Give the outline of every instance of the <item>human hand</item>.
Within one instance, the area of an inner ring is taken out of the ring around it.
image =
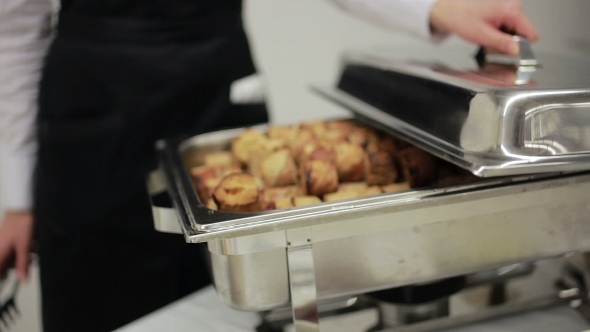
[[[29,271],[29,265],[31,261],[31,246],[34,223],[32,213],[28,212],[22,212],[10,211],[6,213],[4,221],[0,227],[0,276],[4,275],[10,266],[9,266],[11,258],[15,257],[15,265],[20,282],[24,282],[28,279]]]
[[[513,40],[511,35],[504,33],[502,29],[513,32],[528,39],[532,42],[538,40],[538,31],[524,13],[522,3],[518,0],[438,0],[433,7],[430,16],[430,23],[433,30],[442,33],[453,33],[470,42],[511,55],[516,55],[520,52],[518,43]]]

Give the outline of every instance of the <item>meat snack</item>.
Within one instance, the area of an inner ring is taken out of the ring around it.
[[[266,139],[260,141],[256,144],[254,144],[248,147],[248,159],[247,164],[248,172],[255,176],[255,177],[262,178],[262,164],[265,159],[266,158],[275,152],[286,148],[286,141],[279,139]]]
[[[398,192],[430,185],[454,185],[478,179],[470,173],[432,155],[399,139],[351,120],[336,121],[318,121],[306,122],[299,125],[270,126],[265,133],[249,127],[232,141],[230,151],[211,152],[202,156],[202,165],[190,170],[199,197],[202,203],[211,209],[232,212],[249,212],[291,208],[316,204]]]
[[[346,182],[344,183],[340,183],[339,186],[338,191],[346,191],[363,192],[367,190],[368,188],[366,182]]]
[[[255,179],[252,175],[245,173],[232,173],[221,180],[219,184],[214,190],[212,195],[215,203],[220,211],[233,212],[253,212],[260,211],[259,194],[259,189]]]
[[[313,205],[318,204],[322,202],[318,197],[314,196],[299,196],[292,198],[292,203],[294,207],[299,207]]]
[[[323,202],[316,196],[297,196],[295,197],[289,197],[281,198],[277,200],[275,205],[276,209],[285,209],[295,207],[300,207],[318,204]]]
[[[336,155],[333,147],[325,142],[315,140],[311,141],[304,145],[302,150],[297,161],[300,165],[305,163],[311,160],[323,160],[335,164],[336,162]]]
[[[370,186],[376,185],[381,186],[395,182],[398,177],[398,172],[392,156],[385,152],[376,152],[372,153],[367,153],[365,159],[365,181]]]
[[[324,196],[323,200],[326,202],[331,202],[338,201],[355,198],[361,197],[363,196],[363,192],[350,191],[340,191],[332,193],[331,193]]]
[[[328,130],[335,130],[339,131],[344,132],[347,134],[354,128],[356,127],[355,123],[351,120],[337,120],[335,121],[331,121],[326,123],[326,126]]]
[[[397,156],[402,173],[406,182],[413,188],[429,184],[435,180],[436,172],[436,161],[434,157],[425,151],[415,147],[409,147],[398,153]]]
[[[206,207],[212,210],[217,210],[218,208],[217,209],[217,204],[215,202],[212,198],[210,198],[207,200]]]
[[[288,149],[282,149],[272,153],[264,158],[261,163],[261,177],[264,183],[268,187],[278,187],[296,184],[298,179],[297,168],[293,157],[291,153]]]
[[[208,153],[204,155],[204,166],[226,166],[230,167],[235,166],[239,166],[239,163],[235,159],[232,153],[227,151],[220,151]]]
[[[353,198],[366,197],[376,195],[383,193],[381,187],[377,186],[373,186],[369,187],[363,182],[358,182],[356,183],[349,183],[340,185],[339,189],[337,192],[325,195],[322,199],[326,202],[331,202],[349,199]]]
[[[269,138],[274,139],[279,139],[288,142],[290,139],[298,129],[298,128],[294,126],[287,125],[285,126],[272,126],[268,129],[267,134]]]
[[[315,136],[319,138],[323,137],[327,129],[326,122],[321,120],[317,121],[307,122],[305,122],[300,125],[300,129],[304,131],[311,131]]]
[[[230,166],[225,165],[221,166],[201,166],[192,168],[191,173],[199,198],[204,204],[210,198],[213,191],[223,177],[229,174],[241,172],[241,169],[237,166]]]
[[[253,146],[255,146],[263,143],[267,138],[265,135],[258,131],[250,128],[245,130],[241,135],[232,141],[231,147],[231,151],[235,159],[244,165],[248,164],[249,154],[249,149]]]
[[[386,193],[390,193],[403,191],[411,189],[409,183],[405,182],[401,182],[399,183],[394,183],[387,185],[381,187],[382,192]]]
[[[385,136],[377,140],[370,141],[367,145],[367,150],[369,153],[380,152],[385,152],[391,154],[389,155],[394,155],[406,148],[410,145],[404,141],[395,138],[390,136]]]
[[[347,141],[349,130],[341,129],[327,129],[321,138],[321,140],[327,143],[334,144],[335,144]]]
[[[288,145],[293,155],[298,161],[305,145],[316,140],[317,138],[313,131],[304,129],[300,129],[292,133],[291,137],[288,142]]]
[[[303,164],[300,169],[301,171],[300,179],[303,195],[320,196],[318,197],[337,191],[339,183],[337,170],[334,164],[324,160],[310,160]]]
[[[364,148],[366,148],[369,143],[378,141],[378,136],[376,131],[371,128],[365,127],[356,127],[351,129],[351,130],[348,134],[348,141],[354,144],[356,144]]]
[[[287,187],[264,188],[260,193],[259,199],[261,206],[261,210],[268,210],[277,209],[277,205],[279,201],[284,202],[285,199],[289,200],[294,197],[301,195],[301,189],[297,186],[286,186]]]
[[[335,148],[336,162],[339,180],[343,182],[363,181],[365,177],[365,152],[360,146],[352,143],[343,142],[336,144]]]

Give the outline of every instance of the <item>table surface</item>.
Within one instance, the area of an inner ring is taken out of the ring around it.
[[[117,332],[159,332],[164,331],[187,332],[201,331],[222,332],[253,332],[260,319],[255,313],[236,311],[226,306],[218,296],[213,287],[208,287],[157,311],[116,331]],[[581,318],[575,310],[565,306],[561,306],[527,313],[446,331],[448,332],[534,332],[581,332],[589,329],[589,325]],[[320,323],[322,330],[327,332],[340,331],[360,332],[373,324],[377,317],[375,312],[370,310],[347,315],[343,317],[322,319]],[[287,330],[293,331],[290,326]]]

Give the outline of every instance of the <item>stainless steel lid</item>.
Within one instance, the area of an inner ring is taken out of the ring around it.
[[[386,52],[347,52],[343,58],[340,78],[335,86],[313,87],[319,94],[347,108],[360,117],[370,121],[404,138],[438,156],[483,177],[552,172],[590,170],[590,61],[585,59],[533,53],[527,41],[519,37],[514,37],[521,45],[521,55],[513,58],[486,53],[482,49],[474,54],[453,50],[424,51],[419,48],[396,53]]]

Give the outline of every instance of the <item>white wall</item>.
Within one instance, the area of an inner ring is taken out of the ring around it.
[[[258,0],[246,2],[246,19],[258,67],[265,76],[268,84],[269,100],[274,122],[283,123],[343,114],[340,109],[319,99],[307,91],[310,83],[331,83],[336,78],[338,56],[343,49],[365,47],[411,47],[419,42],[397,33],[382,30],[370,24],[345,14],[325,0]],[[541,32],[541,40],[534,48],[540,50],[548,50],[559,53],[586,53],[590,56],[590,37],[587,33],[590,23],[587,19],[590,13],[590,3],[586,0],[524,0],[525,8]],[[30,285],[23,290],[19,299],[24,312],[24,318],[12,332],[37,332],[39,327],[37,298],[38,294],[37,272],[34,268],[34,275]],[[468,46],[454,38],[448,44]]]
[[[300,0],[296,1],[280,0],[258,0],[247,2],[247,23],[259,68],[267,78],[270,92],[270,103],[273,113],[273,120],[280,123],[337,114],[341,111],[308,92],[309,83],[331,83],[337,76],[337,59],[342,49],[365,47],[395,47],[404,48],[421,43],[402,34],[383,30],[340,11],[328,0]],[[590,55],[590,37],[586,37],[589,24],[587,19],[590,9],[590,3],[586,0],[524,0],[526,10],[540,30],[541,39],[534,49],[547,49],[560,52],[573,52],[574,48],[587,51]],[[457,45],[465,47],[465,43],[453,39],[442,46]]]

